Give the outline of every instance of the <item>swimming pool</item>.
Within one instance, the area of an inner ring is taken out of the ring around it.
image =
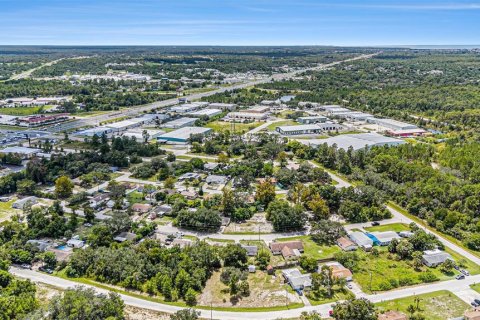
[[[66,245],[61,245],[56,247],[55,248],[55,249],[63,251],[70,251],[73,249]]]
[[[367,236],[373,241],[374,245],[378,245],[380,244],[380,240],[379,242],[378,238],[373,235],[369,233],[366,233]]]

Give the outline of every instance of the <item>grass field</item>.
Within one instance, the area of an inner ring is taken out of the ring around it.
[[[13,199],[7,202],[0,202],[0,222],[7,220],[13,215],[22,212],[22,210],[12,209],[12,205],[16,200],[16,198],[13,198]]]
[[[448,275],[441,272],[439,268],[431,268],[423,267],[421,271],[417,271],[411,266],[409,261],[403,260],[395,260],[388,252],[387,247],[376,247],[379,251],[379,256],[374,256],[373,254],[364,252],[359,250],[357,251],[361,259],[358,264],[358,270],[354,270],[354,280],[361,286],[363,291],[369,293],[376,291],[387,291],[395,288],[388,284],[392,281],[398,281],[408,279],[411,281],[408,285],[424,283],[419,278],[421,274],[428,269],[440,280],[452,279],[456,274]],[[467,269],[472,274],[478,274],[479,270],[479,266],[446,248],[446,252],[450,253],[457,262],[463,260]],[[371,282],[371,291],[370,289]]]
[[[44,107],[38,106],[34,106],[36,107],[20,107],[4,108],[0,108],[0,114],[6,115],[19,116],[25,116],[35,114],[37,114]]]
[[[229,122],[219,121],[214,121],[205,125],[205,127],[210,128],[215,131],[218,132],[232,131],[232,128],[233,124]],[[235,132],[240,133],[244,133],[249,131],[263,124],[265,122],[255,122],[251,123],[235,123]]]
[[[449,291],[444,290],[416,296],[420,301],[419,306],[420,310],[419,312],[424,315],[427,320],[444,320],[462,316],[464,312],[471,308],[466,303]],[[408,297],[375,304],[377,305],[379,311],[396,310],[408,314],[407,309],[409,305],[415,305],[415,296]]]
[[[304,255],[312,257],[316,259],[323,259],[332,258],[334,254],[342,250],[337,246],[327,246],[319,245],[312,240],[311,240],[309,236],[297,236],[299,237],[279,238],[278,237],[277,241],[281,242],[297,240],[302,240],[304,247]]]
[[[392,224],[388,224],[376,226],[368,227],[363,228],[367,231],[372,232],[394,231],[397,232],[405,231],[409,231],[410,229],[408,225],[400,223],[394,223]]]
[[[474,284],[470,286],[471,288],[472,289],[478,292],[479,294],[480,292],[480,283],[476,283],[478,284]]]
[[[342,300],[347,300],[353,298],[354,298],[354,294],[347,290],[344,291],[346,292],[336,292],[332,298],[325,299],[321,299],[317,300],[318,299],[314,299],[308,295],[308,299],[313,306],[324,304],[331,303]]]

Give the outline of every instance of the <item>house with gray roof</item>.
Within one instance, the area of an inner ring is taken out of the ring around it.
[[[424,251],[424,253],[422,256],[422,261],[426,266],[431,267],[435,267],[442,264],[443,263],[447,260],[451,260],[454,261],[451,255],[443,251],[437,249],[435,250],[430,250]]]

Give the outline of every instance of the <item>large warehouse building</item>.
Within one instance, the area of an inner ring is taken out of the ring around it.
[[[232,119],[247,120],[252,120],[257,121],[264,120],[268,118],[268,114],[264,113],[244,112],[231,112],[227,114],[227,117]]]
[[[206,117],[210,118],[221,114],[222,114],[222,110],[218,109],[202,109],[188,114],[189,116],[194,117],[199,117],[197,118]]]
[[[168,132],[156,138],[158,142],[174,144],[186,144],[192,135],[201,134],[205,135],[209,133],[212,129],[208,128],[198,127],[184,127],[174,131]]]
[[[198,119],[197,118],[183,117],[178,119],[167,122],[162,126],[165,128],[177,129],[180,128],[194,125],[195,123]]]
[[[319,134],[325,132],[340,130],[344,128],[343,126],[335,123],[319,123],[315,124],[296,125],[290,126],[282,126],[276,127],[276,131],[283,135],[298,135]]]
[[[408,130],[417,129],[419,128],[415,125],[395,120],[391,119],[386,119],[372,118],[367,120],[369,123],[373,123],[379,126],[390,129],[395,131],[400,130]]]

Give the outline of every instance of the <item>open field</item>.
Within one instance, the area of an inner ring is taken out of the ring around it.
[[[429,320],[444,320],[462,316],[464,312],[471,308],[466,303],[449,291],[437,291],[431,293],[403,298],[376,304],[379,310],[396,310],[408,314],[407,309],[409,305],[416,305],[415,298],[420,298],[419,306],[421,315],[422,314]]]
[[[20,107],[4,108],[0,108],[0,114],[6,115],[19,116],[26,116],[35,114],[40,113],[38,112],[44,108],[45,107],[40,106],[37,106],[33,107]]]
[[[354,270],[354,280],[361,286],[363,291],[370,293],[376,291],[385,291],[393,289],[397,286],[398,287],[423,283],[419,277],[427,270],[431,271],[439,280],[443,280],[452,279],[455,275],[455,273],[448,275],[441,272],[439,268],[428,268],[423,266],[421,271],[416,271],[411,264],[411,262],[406,260],[398,260],[394,259],[394,255],[390,255],[386,247],[376,247],[380,251],[378,256],[358,250],[358,253],[361,259],[358,264],[358,270]],[[474,263],[447,249],[446,252],[450,253],[457,262],[462,260],[471,274],[478,274],[479,268]]]
[[[15,214],[23,213],[22,212],[22,210],[13,209],[12,206],[12,205],[16,200],[16,198],[13,198],[13,199],[7,202],[0,202],[0,222],[8,220],[9,218]]]
[[[309,236],[299,236],[295,237],[283,238],[278,238],[277,241],[282,242],[296,240],[302,240],[304,247],[304,254],[308,256],[312,257],[316,259],[325,259],[332,258],[334,254],[341,251],[339,247],[335,245],[333,246],[329,246],[319,245],[312,240],[311,240]]]
[[[205,127],[210,128],[215,131],[218,132],[232,131],[233,125],[233,124],[229,122],[219,121],[214,121],[205,125]],[[251,123],[235,123],[235,132],[240,133],[248,132],[249,131],[263,124],[265,122],[255,122]]]

